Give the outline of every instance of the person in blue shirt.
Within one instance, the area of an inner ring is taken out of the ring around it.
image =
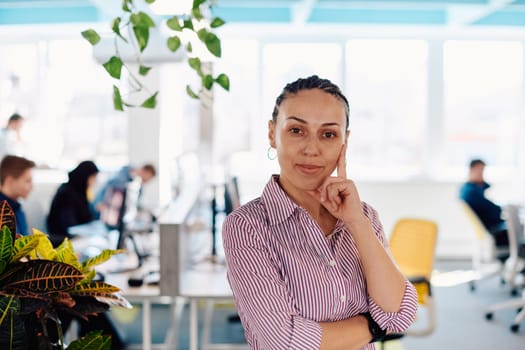
[[[485,191],[491,186],[484,180],[484,170],[486,165],[484,161],[480,159],[474,159],[470,161],[469,178],[467,182],[463,184],[460,190],[460,198],[466,202],[472,209],[486,228],[493,236],[497,246],[509,246],[507,229],[504,221],[501,216],[502,207],[485,197]]]
[[[0,201],[6,200],[11,207],[15,214],[16,226],[16,233],[23,235],[27,235],[30,233],[25,214],[21,204],[18,200],[27,198],[33,188],[32,170],[35,166],[35,162],[22,157],[11,155],[5,155],[0,162]]]

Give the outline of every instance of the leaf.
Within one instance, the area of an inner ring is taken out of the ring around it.
[[[175,52],[181,45],[181,41],[179,37],[177,36],[172,36],[167,39],[167,47],[173,52]]]
[[[181,32],[183,28],[180,24],[179,19],[177,16],[173,16],[173,17],[167,20],[166,24],[170,29]]]
[[[62,243],[58,246],[56,250],[57,254],[56,261],[62,262],[70,265],[80,270],[81,269],[81,265],[78,259],[75,251],[71,241],[67,238],[65,238]]]
[[[189,58],[188,61],[189,66],[193,69],[201,76],[203,75],[201,68],[201,62],[199,58],[197,57],[191,57],[193,58]]]
[[[103,335],[101,330],[100,330],[90,332],[84,336],[70,343],[66,350],[111,350],[111,336],[107,335]]]
[[[123,0],[122,6],[122,10],[126,12],[131,12],[131,10],[129,6],[128,6],[131,2],[133,0]]]
[[[191,19],[187,19],[183,21],[183,28],[186,28],[193,31],[194,29],[193,23],[192,23]]]
[[[186,46],[186,48],[187,52],[191,53],[192,51],[192,47],[191,42],[188,42]]]
[[[128,42],[126,38],[123,37],[120,31],[120,27],[121,19],[120,17],[117,17],[113,20],[112,25],[112,31],[125,42],[127,43]]]
[[[89,283],[77,285],[72,289],[68,291],[72,294],[86,296],[95,296],[98,294],[102,294],[115,293],[121,291],[118,287],[102,282],[89,282]]]
[[[193,91],[189,85],[186,85],[186,91],[188,95],[192,98],[197,99],[199,99],[199,96]]]
[[[202,85],[208,90],[210,90],[214,82],[214,80],[212,76],[208,74],[202,78]]]
[[[105,312],[109,309],[109,305],[106,303],[98,301],[95,297],[91,296],[83,296],[71,294],[76,303],[72,310],[73,312],[82,317],[89,315],[95,315],[100,313]]]
[[[121,59],[120,58],[116,56],[112,56],[107,62],[103,64],[103,65],[106,70],[110,75],[112,77],[116,79],[120,79],[123,63]]]
[[[10,229],[12,236],[12,240],[14,241],[16,237],[16,219],[15,214],[11,207],[7,201],[8,200],[4,200],[0,202],[0,227],[6,226]]]
[[[11,260],[12,256],[13,248],[13,242],[11,232],[8,226],[3,226],[0,233],[0,273],[2,273]]]
[[[11,262],[15,262],[26,256],[30,254],[31,251],[35,250],[38,245],[39,241],[39,236],[31,235],[27,235],[29,236],[24,236],[15,240]]]
[[[132,307],[132,306],[127,299],[126,299],[121,295],[117,293],[110,293],[106,294],[102,294],[95,296],[95,299],[100,302],[110,305],[112,305],[122,307],[129,309],[133,308]]]
[[[57,256],[57,252],[53,247],[51,242],[46,234],[38,230],[33,228],[33,235],[39,236],[38,244],[35,250],[36,252],[36,257],[42,259],[51,260],[55,260]]]
[[[110,259],[113,255],[120,254],[124,252],[126,250],[118,249],[119,250],[104,249],[101,253],[94,257],[86,259],[82,264],[80,270],[85,273],[87,273],[90,268],[92,267],[103,263]]]
[[[145,3],[151,4],[155,2],[155,0],[144,0],[147,2]]]
[[[145,100],[140,106],[144,108],[148,108],[152,109],[156,107],[156,98],[158,94],[158,91],[156,92]]]
[[[155,23],[149,15],[141,11],[139,12],[130,16],[130,20],[133,25],[133,26],[146,27],[155,27]]]
[[[210,27],[213,28],[217,28],[225,24],[225,21],[218,17],[214,17],[216,18],[213,18],[210,24]]]
[[[13,295],[9,297],[0,297],[0,349],[21,350],[27,348],[26,339],[27,338],[23,321],[20,316],[20,310],[19,303]]]
[[[38,260],[30,260],[24,263],[18,262],[12,265],[18,265],[22,267],[8,277],[4,282],[3,288],[6,290],[26,290],[35,293],[44,293],[64,291],[70,289],[78,283],[84,277],[82,273],[72,266],[64,263],[53,261],[40,259]]]
[[[192,5],[192,9],[196,9],[197,8],[202,4],[206,2],[206,0],[194,0]]]
[[[208,33],[204,41],[205,44],[209,52],[213,54],[213,55],[217,57],[221,57],[221,44],[219,39],[214,33],[208,32]]]
[[[123,103],[119,88],[117,86],[113,85],[113,101],[114,109],[119,111],[123,111]]]
[[[148,73],[151,69],[151,67],[143,66],[145,65],[140,65],[139,68],[139,74],[143,76],[147,75]]]
[[[82,31],[81,34],[91,45],[95,45],[101,40],[100,36],[96,31],[92,29],[87,29],[89,30]]]
[[[141,52],[146,48],[149,40],[149,27],[145,26],[133,26],[133,33],[134,33]]]
[[[191,11],[192,16],[196,19],[200,21],[201,20],[204,18],[200,9],[201,8],[193,8]]]
[[[220,73],[215,80],[216,82],[217,83],[227,91],[229,91],[230,85],[229,77],[226,74]]]
[[[209,32],[204,28],[197,31],[197,35],[200,40],[204,42],[205,41],[207,36]]]

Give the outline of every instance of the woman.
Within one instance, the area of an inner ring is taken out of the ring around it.
[[[76,168],[69,172],[68,176],[69,180],[61,185],[54,196],[47,219],[47,228],[54,247],[58,246],[66,237],[71,237],[67,229],[72,226],[87,223],[93,220],[93,215],[89,205],[88,195],[88,191],[95,183],[99,170],[93,161],[84,161],[78,164]]]
[[[228,267],[228,277],[250,349],[374,349],[374,345],[369,343],[380,339],[387,332],[403,332],[413,321],[417,308],[417,299],[415,290],[399,271],[387,251],[387,242],[376,212],[371,206],[361,201],[355,185],[346,175],[345,160],[348,131],[349,108],[347,100],[338,87],[329,81],[315,76],[289,83],[278,98],[269,125],[269,140],[271,147],[276,149],[281,174],[272,176],[260,197],[236,210],[226,218],[223,228],[223,241]],[[337,169],[337,176],[330,175]]]

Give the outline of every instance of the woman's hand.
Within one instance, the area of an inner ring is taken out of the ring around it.
[[[313,196],[335,217],[343,221],[345,224],[350,225],[367,220],[362,210],[360,198],[356,187],[353,181],[347,178],[346,171],[346,144],[343,144],[340,153],[337,164],[337,176],[327,178],[316,191],[308,192]]]

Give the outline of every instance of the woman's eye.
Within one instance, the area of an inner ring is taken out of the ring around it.
[[[337,136],[335,132],[329,131],[327,132],[325,132],[324,135],[325,138],[335,138]]]
[[[298,134],[301,133],[301,129],[297,128],[291,128],[289,129],[290,133],[294,134]]]

